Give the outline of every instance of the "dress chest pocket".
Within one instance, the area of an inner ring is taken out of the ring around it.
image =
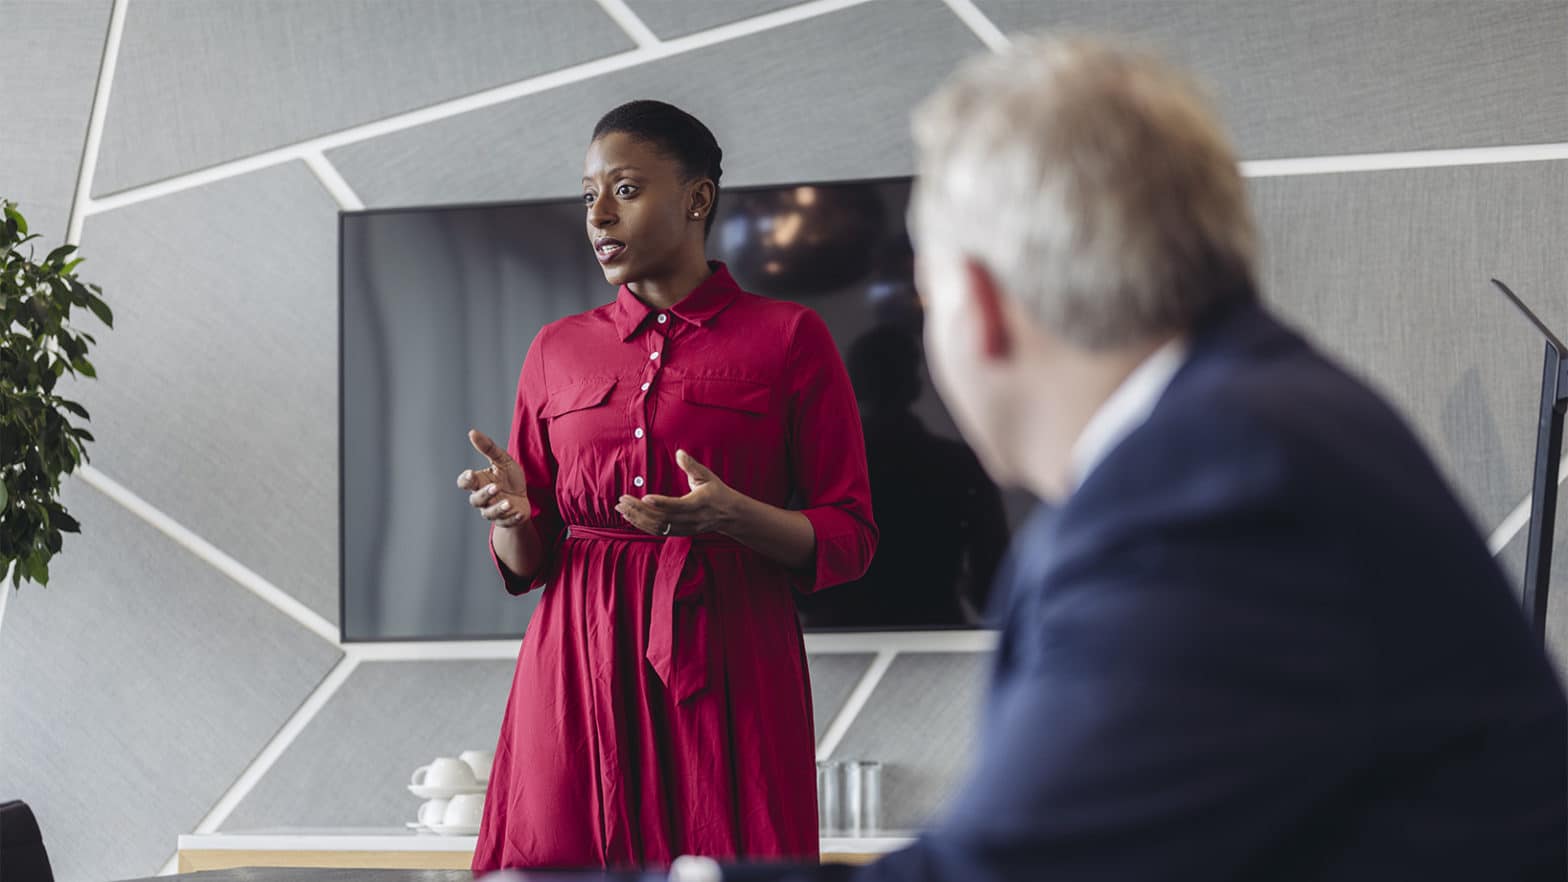
[[[682,433],[704,445],[727,447],[740,444],[757,445],[767,437],[774,421],[769,419],[773,390],[765,383],[741,378],[687,377],[680,381],[680,424]]]
[[[689,403],[705,407],[712,407],[763,416],[768,412],[772,389],[764,383],[749,380],[724,378],[693,377],[682,380],[681,398]]]
[[[611,377],[594,377],[576,381],[550,390],[539,416],[548,421],[552,442],[558,446],[580,447],[613,430],[617,421],[610,406],[617,381]]]

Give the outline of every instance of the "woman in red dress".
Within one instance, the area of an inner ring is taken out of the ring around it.
[[[469,437],[491,466],[461,474],[458,482],[491,525],[491,551],[509,593],[545,589],[524,637],[498,743],[473,869],[663,865],[681,854],[814,860],[818,854],[812,710],[806,659],[791,590],[816,591],[863,575],[876,546],[861,426],[848,375],[823,320],[808,308],[743,292],[722,263],[707,262],[704,245],[718,197],[721,150],[705,125],[670,104],[637,100],[608,113],[595,128],[582,177],[587,236],[609,282],[619,286],[614,303],[552,323],[536,335],[523,362],[506,450],[476,431]]]

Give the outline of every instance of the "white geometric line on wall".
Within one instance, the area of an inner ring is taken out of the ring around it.
[[[78,473],[83,480],[136,515],[202,560],[252,592],[287,616],[333,645],[338,645],[338,628],[320,615],[143,499],[91,466],[83,466]]]
[[[640,49],[659,45],[661,41],[633,10],[629,8],[623,0],[595,0],[606,13],[634,42]]]
[[[234,782],[192,832],[198,834],[215,832],[265,775],[356,669],[360,660],[357,656],[345,654]],[[160,870],[160,875],[169,873],[177,863],[177,854]]]
[[[0,580],[0,639],[3,639],[3,625],[6,607],[10,596],[14,589],[9,584],[9,582],[15,563],[14,561],[3,573],[4,578]]]
[[[1528,524],[1533,509],[1532,494],[1527,496],[1508,514],[1491,534],[1488,541],[1488,549],[1494,557],[1502,552],[1522,528]],[[1568,481],[1568,459],[1561,463],[1558,479],[1559,487]]]
[[[322,152],[314,151],[305,153],[303,158],[307,166],[316,176],[344,211],[357,211],[365,209],[364,203]]]
[[[1561,160],[1568,159],[1568,143],[1547,143],[1542,144],[1449,149],[1258,160],[1248,160],[1240,163],[1244,177],[1253,178],[1284,177],[1461,166]]]
[[[860,5],[873,0],[816,0],[810,2],[567,68],[310,139],[97,199],[81,194],[75,214],[78,227],[82,216],[104,212],[248,173],[339,147],[425,124],[562,86]],[[1549,160],[1568,158],[1568,144],[1529,145],[1242,161],[1242,171],[1246,177],[1269,177]],[[955,0],[947,5],[972,29],[985,26],[964,16],[963,7],[973,8],[971,0]]]
[[[101,213],[303,158],[313,151],[317,153],[499,104],[524,96],[677,55],[861,5],[873,0],[816,0],[645,47],[577,65],[345,129],[96,199],[83,196],[85,214]]]
[[[1010,47],[1011,41],[972,0],[944,0],[945,3],[964,24],[992,51],[1000,53]]]
[[[97,166],[104,122],[124,28],[127,0],[114,0],[85,140],[80,168],[70,211],[66,242],[70,244],[79,244],[84,218],[91,204],[90,193]]]
[[[818,743],[816,756],[819,761],[830,758],[855,720],[859,715],[899,653],[895,650],[885,649],[879,652],[846,700],[843,706]]]

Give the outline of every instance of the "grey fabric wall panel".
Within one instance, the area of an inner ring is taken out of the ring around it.
[[[111,8],[111,0],[0,0],[0,57],[5,63],[4,83],[9,97],[0,126],[0,196],[17,202],[29,221],[30,231],[45,236],[35,243],[40,257],[65,239]]]
[[[326,4],[291,0],[162,0],[129,6],[93,193],[110,193],[633,48],[633,44],[596,3],[579,0],[450,0],[438,4],[416,0],[336,0]]]
[[[438,756],[456,756],[466,749],[494,750],[515,664],[509,660],[362,663],[292,744],[262,782],[238,805],[222,827],[228,831],[281,826],[366,826],[399,827],[415,818],[421,801],[406,789],[413,771]]]
[[[1210,86],[1245,158],[1263,158],[1568,141],[1568,0],[1395,0],[1391,3],[1348,0],[977,0],[977,5],[1007,32],[1047,27],[1131,33],[1156,45],[1166,55],[1194,69]]]
[[[899,655],[832,757],[883,762],[882,802],[887,830],[906,830],[920,827],[938,811],[968,766],[984,683],[989,671],[991,655],[979,653],[923,653]]]
[[[869,653],[850,654],[818,654],[809,657],[815,728],[815,736],[819,742],[826,731],[843,707],[850,693],[869,667],[875,656]]]
[[[666,0],[628,0],[627,5],[660,39],[671,39],[797,5],[802,0],[685,0],[679,3]]]
[[[85,484],[71,478],[64,486],[64,503],[84,526],[55,561],[49,588],[28,585],[8,602],[0,648],[0,784],[4,798],[26,799],[37,813],[58,882],[88,882],[154,874],[174,852],[178,835],[192,830],[339,658],[339,652]]]
[[[1410,419],[1468,503],[1480,529],[1488,532],[1528,493],[1542,343],[1537,334],[1487,282],[1494,274],[1507,282],[1556,328],[1568,330],[1568,302],[1560,293],[1568,272],[1568,252],[1546,245],[1568,238],[1568,162],[1528,163],[1251,180],[1251,187],[1263,234],[1266,296],[1321,344],[1390,397]]]
[[[907,112],[960,58],[981,50],[979,42],[939,0],[867,4],[528,97],[332,151],[328,154],[367,205],[401,205],[574,195],[581,175],[583,153],[596,120],[615,105],[638,97],[673,101],[702,119],[714,132],[725,152],[723,183],[734,184],[909,174],[912,166]]]
[[[71,387],[93,415],[93,465],[333,622],[337,620],[336,206],[302,163],[294,163],[88,218],[84,231],[82,277],[100,283],[116,313],[116,329],[99,334],[94,360],[100,379]]]

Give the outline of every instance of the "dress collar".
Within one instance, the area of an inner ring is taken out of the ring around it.
[[[741,290],[731,275],[726,264],[720,261],[708,261],[712,273],[679,302],[667,311],[693,325],[702,326],[729,305]],[[658,312],[640,300],[627,285],[621,285],[618,291],[613,311],[614,322],[623,342],[631,339],[650,316]]]

